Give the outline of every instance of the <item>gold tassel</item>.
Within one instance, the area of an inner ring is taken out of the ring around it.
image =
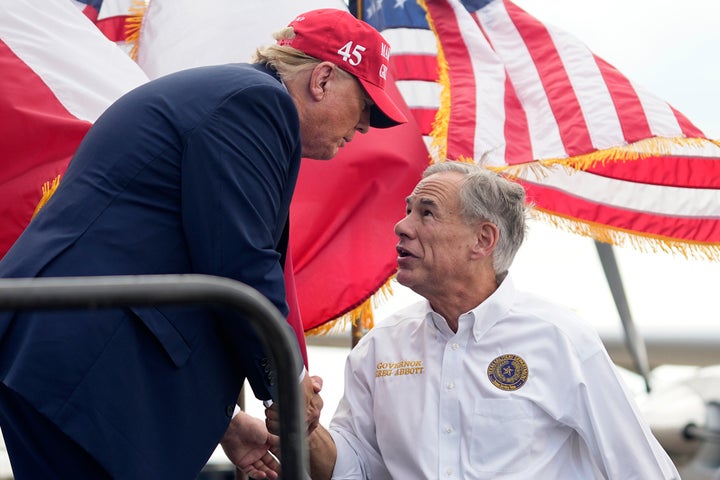
[[[144,0],[133,0],[133,1],[129,9],[129,14],[126,18],[125,25],[126,40],[127,44],[131,46],[129,56],[135,61],[137,61],[138,52],[142,22],[147,9],[148,2]]]
[[[718,141],[699,138],[675,138],[656,137],[641,140],[632,144],[600,150],[577,156],[565,158],[554,158],[513,165],[501,166],[487,166],[492,170],[501,172],[507,176],[513,178],[527,177],[528,171],[537,178],[543,178],[551,168],[558,166],[565,168],[567,173],[571,174],[575,171],[584,171],[599,164],[604,165],[610,162],[623,162],[638,161],[657,156],[677,154],[674,149],[678,147],[703,148],[711,144],[720,145]]]
[[[32,215],[31,219],[34,218],[41,209],[48,201],[54,193],[58,187],[61,179],[61,175],[57,175],[53,180],[44,182],[41,188],[42,190],[42,195]]]

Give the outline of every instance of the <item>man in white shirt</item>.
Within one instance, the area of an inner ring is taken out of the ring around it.
[[[481,167],[459,162],[442,162],[429,167],[407,201],[406,216],[394,228],[399,239],[397,281],[426,298],[402,310],[371,330],[348,355],[345,376],[345,392],[328,430],[319,427],[310,438],[313,479],[534,479],[679,479],[678,472],[641,417],[595,331],[573,313],[532,294],[516,290],[508,270],[525,236],[526,205],[523,187]]]

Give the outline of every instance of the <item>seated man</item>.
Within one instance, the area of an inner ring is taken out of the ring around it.
[[[311,437],[313,478],[362,479],[596,479],[678,479],[678,472],[643,420],[595,331],[575,314],[533,294],[516,290],[508,270],[526,234],[525,192],[521,186],[479,166],[455,161],[431,165],[407,200],[406,217],[396,224],[398,263],[397,281],[426,298],[391,316],[368,333],[348,355],[344,394],[328,430],[318,428]],[[272,411],[267,423],[273,428]]]

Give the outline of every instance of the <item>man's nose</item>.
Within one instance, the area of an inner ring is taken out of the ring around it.
[[[408,217],[406,216],[395,224],[394,228],[394,232],[398,237],[407,236],[408,236],[408,230],[407,223]]]
[[[356,126],[356,130],[363,134],[368,133],[370,126],[370,108],[365,108],[361,114],[360,120]]]

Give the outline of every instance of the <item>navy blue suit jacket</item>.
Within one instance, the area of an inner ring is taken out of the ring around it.
[[[97,120],[79,147],[54,195],[0,262],[0,277],[73,276],[200,273],[235,278],[259,290],[285,315],[287,311],[279,242],[286,224],[301,157],[299,120],[295,105],[280,80],[260,65],[235,64],[191,69],[154,80],[124,95]],[[152,307],[71,311],[34,311],[0,312],[0,380],[23,397],[93,455],[116,478],[194,478],[222,437],[245,376],[259,398],[269,398],[272,383],[262,347],[249,325],[235,313],[206,307],[156,306]]]

